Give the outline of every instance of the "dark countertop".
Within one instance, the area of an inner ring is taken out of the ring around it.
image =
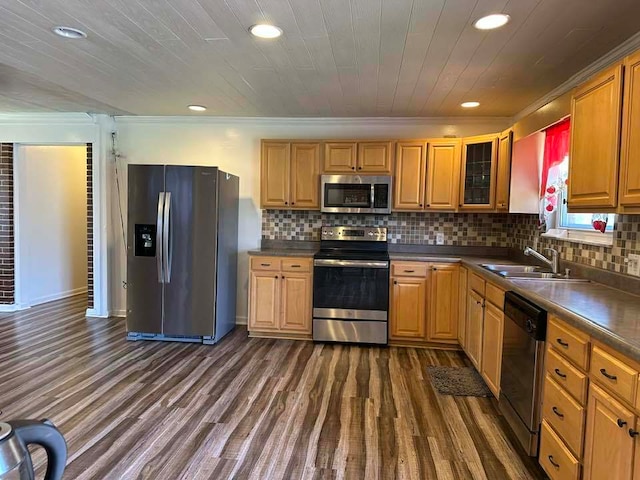
[[[471,271],[480,275],[492,283],[506,290],[512,290],[560,317],[565,321],[634,360],[640,361],[640,297],[596,282],[574,282],[527,280],[508,280],[483,268],[481,264],[488,263],[510,264],[514,262],[502,257],[486,257],[466,255],[445,255],[416,253],[400,253],[390,252],[390,259],[398,261],[415,261],[453,263],[459,262]],[[252,255],[313,257],[316,249],[261,249],[248,252]]]

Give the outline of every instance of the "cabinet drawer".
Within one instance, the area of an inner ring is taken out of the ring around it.
[[[427,263],[416,262],[392,262],[391,267],[391,276],[408,277],[427,277],[428,267]]]
[[[571,453],[544,419],[541,426],[541,438],[539,454],[539,462],[545,471],[552,480],[578,480],[580,471],[579,462]]]
[[[556,318],[552,317],[548,325],[547,336],[547,341],[559,352],[586,372],[588,370],[589,354],[589,337],[574,329],[566,325]]]
[[[597,346],[594,346],[592,352],[591,368],[590,372],[593,378],[597,379],[603,386],[623,399],[633,405],[635,401],[635,396],[638,376],[638,372],[621,360],[609,354]]]
[[[565,442],[568,447],[577,458],[581,458],[583,445],[585,409],[579,404],[547,374],[544,387],[543,408],[542,414],[544,419],[550,424]]]
[[[279,271],[281,268],[281,259],[274,257],[265,257],[257,256],[251,258],[251,270],[258,271]]]
[[[291,272],[311,272],[311,261],[306,258],[283,258],[281,261],[282,271]]]
[[[471,273],[469,277],[468,284],[469,282],[469,288],[475,291],[483,297],[485,296],[485,287],[486,283],[484,279],[475,273]]]
[[[547,349],[546,363],[545,363],[548,374],[583,406],[586,405],[587,397],[588,379],[587,375],[571,364],[552,348]]]
[[[485,299],[492,303],[502,311],[504,310],[504,302],[505,292],[500,288],[492,284],[487,282],[485,290]]]

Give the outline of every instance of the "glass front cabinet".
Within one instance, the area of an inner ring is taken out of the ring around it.
[[[459,211],[475,211],[494,210],[496,206],[496,191],[498,135],[494,134],[463,138],[462,149],[462,161],[459,204]]]

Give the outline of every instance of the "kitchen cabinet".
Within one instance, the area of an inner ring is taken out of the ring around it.
[[[319,210],[320,154],[320,143],[263,141],[261,159],[261,209],[276,208]]]
[[[390,326],[390,337],[392,340],[409,341],[420,341],[424,342],[426,339],[426,301],[428,277],[419,278],[413,277],[392,277],[391,279]]]
[[[323,173],[330,174],[343,174],[354,173],[356,169],[357,143],[355,142],[327,142],[325,145],[325,149]]]
[[[466,332],[466,318],[467,308],[468,270],[464,267],[460,267],[458,300],[458,339],[459,343],[465,352],[467,351]]]
[[[461,139],[435,139],[429,141],[428,147],[427,170],[426,201],[426,210],[434,210],[455,211],[458,203],[458,193],[460,181],[460,171]]]
[[[462,142],[462,156],[459,205],[459,211],[487,211],[495,209],[495,204],[498,136],[493,134],[481,136],[464,138]]]
[[[425,201],[425,187],[427,167],[427,143],[423,141],[399,141],[396,146],[395,176],[393,188],[394,188],[394,210],[415,210],[419,211],[424,209]]]
[[[374,142],[358,142],[357,173],[367,173],[385,175],[390,175],[392,171],[393,142],[389,141],[378,141]]]
[[[640,213],[640,163],[638,159],[640,155],[640,52],[636,52],[625,59],[624,64],[624,96],[622,122],[622,133],[619,188],[619,207],[622,212],[635,213]]]
[[[281,336],[303,338],[310,338],[311,334],[312,306],[312,275],[311,260],[307,258],[283,257],[252,257],[251,262],[249,294],[249,315],[248,328],[251,335],[256,336]]]
[[[617,206],[618,174],[620,158],[620,147],[622,101],[623,65],[619,63],[603,71],[587,82],[576,89],[572,97],[571,120],[571,143],[569,159],[568,192],[568,211],[573,212],[614,212]]]
[[[482,347],[481,352],[482,358],[480,371],[482,376],[495,397],[499,398],[502,355],[502,346],[504,326],[504,313],[500,308],[487,301],[485,304],[482,335]]]
[[[511,159],[512,157],[512,145],[513,131],[510,129],[501,133],[498,138],[497,172],[496,181],[496,211],[501,212],[509,212]]]
[[[484,314],[484,300],[482,296],[474,290],[470,289],[467,298],[467,321],[466,325],[467,349],[466,353],[477,370],[481,372],[482,362],[483,332]]]
[[[592,383],[589,392],[589,401],[587,413],[585,447],[584,470],[583,480],[599,480],[603,479],[632,480],[633,476],[633,466],[634,450],[637,440],[629,434],[629,429],[633,431],[637,428],[635,415],[629,410],[605,391]]]
[[[427,337],[428,341],[441,342],[457,343],[458,311],[458,299],[459,267],[455,264],[436,264],[431,267],[429,304],[430,308],[429,312]]]

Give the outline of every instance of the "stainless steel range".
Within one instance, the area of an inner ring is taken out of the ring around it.
[[[313,305],[313,340],[318,341],[343,342],[387,345],[388,339],[389,271],[389,258],[387,246],[387,229],[367,227],[344,227],[323,227],[321,234],[321,250],[314,256]]]

